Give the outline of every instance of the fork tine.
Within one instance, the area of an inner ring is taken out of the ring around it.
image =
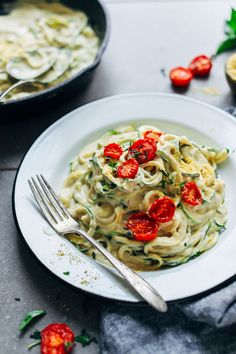
[[[58,204],[52,196],[52,195],[45,184],[44,183],[44,182],[39,175],[37,175],[37,179],[39,183],[45,194],[46,198],[47,198],[49,203],[54,207],[56,213],[60,220],[63,221],[64,217],[63,212],[62,214],[61,209]]]
[[[33,179],[32,177],[32,183],[29,179],[28,182],[33,195],[39,207],[47,220],[54,229],[55,225],[53,224],[57,223],[56,219],[54,217],[51,213],[49,209],[47,208],[46,207],[40,196],[37,191],[33,184]]]
[[[57,224],[60,220],[56,212],[54,207],[47,198],[43,190],[40,186],[35,180],[33,177],[31,179],[36,190],[37,190],[38,194],[39,195],[42,202],[49,213],[49,214],[53,216],[53,219]]]
[[[69,218],[71,217],[69,213],[60,200],[59,200],[54,191],[45,178],[41,173],[41,178],[49,191],[57,204],[60,208],[62,212],[63,212],[65,217]]]

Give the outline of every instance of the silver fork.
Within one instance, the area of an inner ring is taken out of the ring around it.
[[[167,311],[167,304],[156,290],[140,276],[120,261],[98,242],[81,229],[79,223],[72,218],[69,213],[57,197],[52,188],[43,176],[44,175],[37,175],[37,181],[32,177],[28,182],[35,199],[43,214],[54,230],[59,234],[64,236],[64,235],[72,233],[82,236],[93,245],[96,249],[100,251],[103,255],[146,302],[162,313]]]

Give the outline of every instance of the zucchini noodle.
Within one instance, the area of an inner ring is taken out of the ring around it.
[[[59,55],[61,50],[66,50],[71,54],[68,59],[68,69],[51,83],[46,86],[48,87],[53,86],[73,76],[93,62],[97,54],[99,46],[99,38],[89,23],[89,20],[84,12],[74,10],[58,2],[47,2],[32,0],[20,0],[14,3],[14,7],[9,14],[0,16],[0,92],[5,90],[11,86],[14,82],[7,74],[5,70],[9,61],[13,59],[23,58],[25,65],[21,65],[18,69],[22,75],[27,69],[27,74],[35,69],[39,69],[49,61],[49,56],[36,55],[39,48],[53,48],[58,51]],[[9,100],[24,97],[41,90],[46,87],[39,84],[23,86],[13,91],[8,97]]]
[[[217,173],[217,165],[228,158],[228,149],[220,150],[198,145],[186,137],[165,133],[161,135],[157,143],[157,151],[153,160],[139,165],[138,173],[133,179],[117,177],[116,171],[119,165],[126,160],[129,147],[136,141],[143,137],[144,131],[160,131],[157,127],[144,125],[137,128],[130,126],[123,126],[108,132],[99,139],[84,147],[80,153],[70,164],[70,175],[66,178],[61,194],[61,200],[68,209],[71,215],[80,222],[81,227],[101,243],[118,258],[132,268],[138,270],[154,270],[166,266],[174,266],[182,264],[208,250],[217,243],[220,233],[225,229],[227,213],[224,201],[224,183]],[[156,236],[154,240],[147,242],[136,241],[126,226],[126,221],[130,215],[139,211],[148,212],[150,206],[156,199],[166,195],[174,201],[176,207],[173,219],[160,225]],[[187,204],[182,200],[181,194],[184,183],[194,182],[201,192],[202,203],[195,206]],[[83,238],[75,235],[69,235],[69,239],[84,253],[103,262],[102,256]],[[112,143],[119,144],[124,150],[119,160],[104,157],[104,147]]]

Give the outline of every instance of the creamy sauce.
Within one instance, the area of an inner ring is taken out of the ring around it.
[[[85,13],[79,11],[75,11],[59,3],[34,2],[20,1],[12,11],[7,16],[0,16],[0,93],[11,86],[13,82],[5,72],[8,63],[13,61],[14,65],[18,63],[15,71],[26,77],[32,76],[32,72],[39,72],[46,65],[45,60],[51,60],[51,56],[46,56],[38,55],[38,48],[56,48],[58,52],[66,48],[71,54],[68,58],[69,62],[67,66],[67,70],[63,73],[63,68],[54,61],[55,63],[48,72],[50,77],[55,77],[54,81],[49,83],[47,86],[53,86],[74,75],[91,64],[94,60],[97,54],[99,46],[99,39],[95,32],[88,23],[88,19]],[[29,95],[45,88],[45,86],[33,85],[21,87],[10,94],[7,99],[14,99]],[[60,67],[58,74],[55,71]],[[50,76],[50,70],[54,72]],[[66,63],[62,64],[66,67]]]

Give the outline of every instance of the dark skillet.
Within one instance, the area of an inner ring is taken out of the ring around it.
[[[108,17],[104,8],[98,0],[57,0],[72,8],[83,11],[88,17],[90,24],[96,32],[100,39],[100,47],[95,60],[91,65],[81,71],[77,74],[70,78],[52,87],[48,88],[24,98],[8,101],[0,105],[0,112],[15,111],[22,108],[24,109],[32,105],[37,106],[41,105],[41,103],[53,98],[56,99],[62,96],[71,95],[81,89],[87,84],[89,83],[92,78],[94,72],[101,60],[102,55],[107,45],[110,29]],[[8,14],[14,7],[14,0],[0,1],[0,15]]]

